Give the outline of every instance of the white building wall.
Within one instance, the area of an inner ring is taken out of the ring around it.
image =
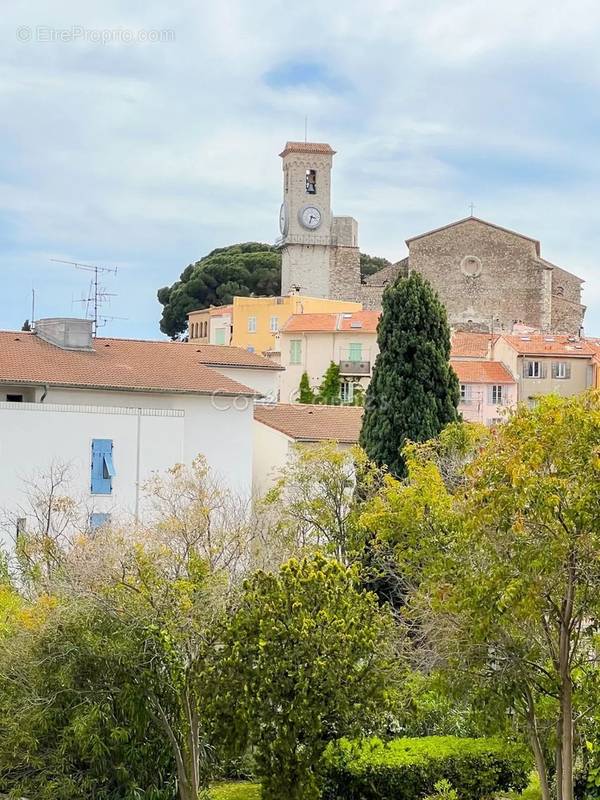
[[[277,473],[286,465],[293,440],[285,434],[274,429],[254,419],[253,430],[254,451],[253,464],[253,491],[256,496],[262,496],[273,486]]]
[[[138,485],[144,482],[154,470],[163,471],[178,462],[189,463],[199,454],[205,455],[214,473],[236,492],[249,495],[252,489],[252,445],[253,401],[246,397],[212,397],[200,395],[166,395],[120,392],[67,390],[50,390],[44,403],[0,403],[0,508],[13,511],[23,500],[23,480],[47,472],[53,461],[71,464],[74,479],[70,493],[89,511],[108,512],[125,519],[135,513]],[[91,495],[91,439],[109,439],[113,441],[113,454],[116,474],[111,495]],[[140,497],[140,515],[143,516],[143,504]]]
[[[265,397],[276,401],[279,387],[279,377],[282,371],[276,370],[229,367],[222,367],[210,367],[227,377],[253,389]]]

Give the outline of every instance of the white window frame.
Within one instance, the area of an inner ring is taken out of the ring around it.
[[[498,406],[504,404],[505,400],[504,393],[504,389],[503,385],[497,384],[493,384],[490,389],[491,399],[491,403]]]
[[[279,320],[278,316],[271,316],[270,321],[270,331],[273,333],[277,333],[279,328]]]
[[[537,360],[527,360],[527,378],[534,379],[538,379],[542,378],[543,372],[543,366],[541,361]]]
[[[249,333],[255,333],[257,329],[257,320],[256,316],[249,316],[248,318],[247,325],[247,329]]]
[[[569,373],[568,365],[566,361],[561,361],[557,362],[554,362],[555,370],[556,374],[554,376],[556,379],[565,380],[568,378],[568,371]]]
[[[472,388],[471,384],[465,383],[460,383],[460,400],[461,404],[466,405],[470,405],[472,402]]]

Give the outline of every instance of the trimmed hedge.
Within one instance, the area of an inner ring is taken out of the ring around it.
[[[433,792],[435,782],[447,778],[462,800],[478,800],[502,791],[521,790],[526,787],[531,766],[526,748],[494,739],[473,739],[448,736],[439,737],[401,738],[385,743],[377,738],[352,741],[343,739],[331,746],[325,756],[325,779],[324,800],[415,800]]]

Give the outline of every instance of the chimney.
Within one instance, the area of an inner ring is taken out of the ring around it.
[[[92,320],[73,318],[48,318],[36,320],[34,333],[41,339],[62,349],[80,351],[93,351],[92,342]]]

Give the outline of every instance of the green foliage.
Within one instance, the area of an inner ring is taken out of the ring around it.
[[[445,779],[443,779],[434,783],[434,793],[425,797],[424,800],[459,800],[457,791],[453,788],[451,782]]]
[[[319,388],[316,400],[317,403],[325,405],[339,405],[341,401],[340,396],[341,390],[340,366],[332,361],[327,369],[322,382]]]
[[[302,374],[299,386],[298,402],[304,404],[315,404],[315,394],[309,383],[309,378],[306,371]]]
[[[457,377],[449,365],[450,349],[450,332],[445,309],[428,282],[417,273],[413,273],[407,278],[402,278],[385,290],[383,298],[383,311],[378,330],[379,353],[376,360],[371,381],[366,393],[365,410],[360,441],[368,456],[378,464],[387,466],[392,474],[402,478],[406,473],[406,463],[402,452],[407,441],[422,442],[437,436],[446,425],[458,419],[459,386]]]
[[[218,784],[211,788],[210,795],[211,800],[260,800],[261,796],[261,790],[259,784],[247,782],[231,782],[233,783]]]
[[[320,774],[322,756],[328,742],[345,733],[359,730],[361,725],[378,715],[383,704],[388,666],[385,655],[388,629],[385,615],[379,612],[375,597],[359,589],[355,571],[317,553],[300,561],[292,559],[277,574],[258,572],[247,582],[241,604],[232,621],[225,657],[226,669],[223,676],[222,700],[229,711],[237,710],[229,730],[241,747],[249,741],[255,749],[257,772],[262,780],[264,800],[315,800],[320,797]]]
[[[0,658],[0,791],[11,792],[18,797],[34,797],[38,800],[78,800],[82,797],[93,797],[99,800],[136,800],[142,795],[153,800],[172,800],[175,791],[169,746],[152,723],[144,695],[133,675],[132,666],[139,663],[141,641],[122,629],[111,616],[87,602],[59,602],[43,597],[21,612],[21,626],[3,646]]]
[[[277,249],[267,244],[248,242],[214,250],[194,264],[188,265],[176,282],[170,286],[159,289],[157,294],[159,302],[164,306],[160,326],[162,332],[174,338],[187,329],[187,314],[192,310],[231,303],[234,296],[260,296],[279,295],[280,289],[281,254]]]
[[[385,258],[372,256],[362,253],[360,255],[360,268],[361,276],[366,276],[371,275],[388,266],[391,266],[391,262]]]
[[[424,737],[415,739],[398,739],[385,743],[376,738],[354,741],[344,739],[329,748],[326,755],[327,769],[327,781],[324,796],[327,800],[387,800],[392,797],[396,800],[414,800],[434,791],[437,783],[442,780],[449,781],[462,800],[478,800],[502,791],[524,788],[527,784],[530,765],[526,752],[521,746],[491,739],[464,739],[453,737]]]
[[[175,283],[157,290],[157,298],[163,309],[160,327],[162,332],[174,338],[184,333],[187,327],[187,315],[191,310],[230,304],[234,296],[268,296],[279,295],[281,280],[281,250],[266,243],[247,242],[216,249],[194,263],[187,266]],[[361,254],[361,274],[370,274],[389,264],[386,260]]]

